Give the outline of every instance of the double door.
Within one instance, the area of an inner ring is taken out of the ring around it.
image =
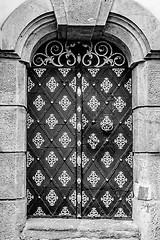
[[[132,211],[132,137],[131,82],[130,70],[123,68],[103,67],[99,68],[78,66],[76,67],[65,67],[61,68],[51,67],[33,67],[28,69],[28,102],[27,125],[28,134],[27,163],[27,185],[28,215],[34,217],[48,217],[95,218],[130,218]]]

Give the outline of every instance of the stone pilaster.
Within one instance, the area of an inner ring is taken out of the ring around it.
[[[0,120],[0,170],[0,219],[0,239],[7,240],[18,240],[20,232],[23,228],[26,220],[26,72],[24,64],[19,61],[19,57],[14,53],[1,51],[0,54]]]
[[[141,235],[141,240],[159,239],[160,233],[160,175],[160,127],[160,60],[157,54],[151,54],[147,56],[146,61],[139,63],[133,71],[133,132],[134,172],[134,188],[133,211],[133,217],[140,229]]]

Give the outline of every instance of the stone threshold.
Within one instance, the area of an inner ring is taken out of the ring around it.
[[[94,240],[95,239],[113,239],[111,240],[118,239],[125,240],[129,239],[132,240],[136,240],[140,239],[139,234],[138,228],[132,220],[128,221],[129,220],[120,220],[98,219],[94,220],[82,219],[59,219],[37,218],[32,219],[28,219],[21,235],[21,240],[43,240],[66,239],[81,239],[85,240],[90,239]]]

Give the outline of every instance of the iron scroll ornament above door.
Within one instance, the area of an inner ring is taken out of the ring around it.
[[[57,40],[53,40],[42,46],[39,50],[34,56],[32,60],[32,65],[37,67],[41,67],[51,65],[57,67],[71,67],[80,64],[83,66],[88,67],[92,66],[93,67],[101,67],[105,66],[118,67],[127,67],[127,62],[126,58],[122,52],[116,47],[105,41],[99,41],[98,43],[93,41],[79,42],[81,41],[71,41],[61,42]]]

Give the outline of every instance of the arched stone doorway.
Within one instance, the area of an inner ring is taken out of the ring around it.
[[[159,53],[160,45],[159,22],[149,13],[134,2],[122,1],[114,0],[110,6],[108,14],[98,15],[102,17],[106,16],[104,24],[97,25],[90,17],[91,24],[91,28],[84,22],[81,27],[82,32],[81,37],[92,37],[95,32],[95,38],[99,39],[103,34],[103,38],[111,41],[125,53],[130,66],[133,70],[133,132],[134,176],[133,220],[138,224],[143,239],[154,239],[158,238],[159,230],[159,177],[159,114]],[[67,20],[68,9],[62,7],[61,10],[54,5],[54,9],[56,16],[53,13],[53,5],[48,1],[40,1],[40,6],[33,1],[26,1],[6,21],[2,28],[2,49],[1,54],[3,74],[1,75],[2,79],[1,110],[1,135],[3,140],[1,143],[2,172],[9,172],[1,175],[4,183],[1,192],[1,204],[3,219],[2,228],[3,230],[1,234],[3,239],[16,239],[24,226],[26,221],[26,189],[25,184],[26,174],[25,170],[26,152],[26,134],[25,130],[26,122],[26,102],[27,98],[26,91],[26,65],[30,64],[31,53],[36,51],[35,47],[38,41],[40,45],[47,40],[57,37],[57,33],[61,33],[60,37],[66,37]],[[74,28],[71,23],[69,33],[74,32],[74,30],[79,29],[75,21]],[[11,169],[15,176],[12,189],[9,180],[13,178],[11,172],[7,169]],[[104,14],[103,9],[107,9],[103,2],[99,6],[100,12]],[[22,20],[20,16],[27,15]],[[96,31],[93,31],[93,26]]]

